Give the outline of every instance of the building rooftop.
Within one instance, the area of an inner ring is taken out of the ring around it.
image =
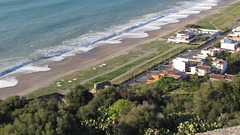
[[[224,79],[229,80],[233,80],[231,79],[235,76],[234,75],[226,74],[225,75],[215,74],[211,73],[213,74],[210,74],[210,79],[219,80]]]
[[[224,64],[226,61],[222,59],[217,59],[211,62],[214,62],[212,63]]]
[[[176,32],[180,34],[185,34],[189,33],[189,31],[185,31],[181,30],[181,31]]]
[[[232,79],[234,76],[235,75],[231,75],[227,74],[225,75],[225,79],[232,80]]]
[[[224,79],[224,75],[216,74],[210,74],[210,78],[212,79],[221,80],[219,79]]]
[[[204,66],[200,65],[196,67],[198,68],[196,69],[208,70],[212,67],[210,66]]]
[[[175,70],[169,69],[165,71],[170,74],[174,74],[178,72]]]

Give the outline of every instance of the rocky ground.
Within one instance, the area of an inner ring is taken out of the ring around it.
[[[219,129],[215,130],[206,132],[204,133],[199,133],[196,135],[240,135],[240,126],[236,126],[234,127]]]

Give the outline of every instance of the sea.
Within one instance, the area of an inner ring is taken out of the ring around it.
[[[42,72],[51,70],[48,65],[38,64],[47,61],[60,61],[69,56],[73,56],[79,53],[86,52],[98,46],[106,44],[120,44],[124,38],[143,38],[148,36],[147,31],[156,30],[160,30],[161,26],[172,23],[178,23],[179,19],[186,18],[192,14],[199,14],[201,11],[210,9],[218,4],[219,0],[48,0],[44,1],[40,0],[0,0],[0,88],[15,86],[19,82],[13,74],[24,74],[36,72]]]

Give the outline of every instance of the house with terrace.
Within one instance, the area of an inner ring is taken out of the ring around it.
[[[205,60],[204,59],[188,58],[184,58],[178,57],[172,60],[172,68],[175,70],[182,72],[186,72],[186,73],[190,71],[190,67],[194,66],[201,65],[203,64]]]
[[[198,66],[194,66],[190,67],[190,72],[187,73],[192,75],[195,74],[197,74],[199,76],[203,76],[207,74],[210,74],[211,72],[211,66],[197,65]]]
[[[212,48],[209,48],[201,50],[201,54],[204,55],[209,56],[207,55],[216,56],[218,52],[218,51]]]
[[[221,32],[218,30],[205,29],[191,28],[187,28],[189,29],[177,31],[174,36],[172,36],[168,38],[168,42],[179,43],[189,43],[196,39],[196,36],[201,36],[202,38],[211,37],[215,37]]]
[[[195,38],[193,33],[189,31],[179,30],[181,31],[176,32],[175,35],[168,38],[168,42],[179,43],[188,43],[192,42]]]
[[[239,42],[234,40],[230,37],[226,37],[222,40],[221,41],[221,48],[223,49],[227,49],[231,51],[229,52],[235,52],[233,51],[237,50],[238,46],[239,46]]]
[[[227,61],[226,61],[222,59],[217,59],[213,61],[212,62],[213,71],[218,72],[221,74],[222,74],[226,71],[228,67],[227,64],[228,64]]]
[[[228,36],[233,38],[233,40],[240,41],[240,26],[238,26],[238,27],[234,29],[230,32]]]

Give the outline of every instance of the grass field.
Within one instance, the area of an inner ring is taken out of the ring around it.
[[[161,58],[158,58],[151,61],[145,64],[137,69],[132,71],[132,72],[117,80],[112,83],[116,84],[120,84],[120,83],[125,81],[131,78],[135,75],[139,74],[154,66],[155,66],[160,63],[163,62],[168,59],[168,58],[173,56],[184,50],[185,50],[189,47],[179,47],[161,56]]]
[[[76,72],[72,74],[59,79],[51,83],[49,86],[45,87],[26,95],[27,98],[31,98],[40,96],[60,91],[61,90],[67,90],[71,88],[75,87],[80,84],[84,80],[86,80],[97,75],[99,75],[107,71],[111,70],[132,60],[137,57],[142,55],[148,51],[154,51],[147,56],[140,59],[132,62],[115,70],[111,72],[96,78],[83,85],[89,88],[92,88],[94,83],[101,81],[110,80],[117,76],[118,76],[124,73],[135,66],[136,66],[172,48],[176,44],[167,43],[164,41],[155,41],[150,43],[141,45],[138,48],[138,50],[132,51],[124,55],[119,56],[104,62],[108,65],[104,67],[98,67],[101,63],[93,67],[91,67],[87,70],[83,70]],[[240,2],[239,2],[213,15],[208,16],[196,23],[203,27],[201,28],[216,29],[227,30],[229,26],[236,22],[236,21],[240,20]],[[130,78],[134,75],[136,75],[159,63],[176,54],[181,50],[187,49],[186,47],[182,47],[173,50],[170,52],[164,55],[159,59],[155,59],[126,75],[114,82],[114,83],[118,84]],[[61,82],[62,87],[57,87],[56,82]],[[97,70],[93,70],[94,67]],[[65,81],[60,81],[63,79]],[[72,81],[70,82],[67,81]]]
[[[240,2],[239,2],[237,3],[236,3],[227,8],[226,8],[220,12],[217,13],[206,17],[203,19],[197,22],[197,24],[201,26],[203,28],[212,29],[216,29],[227,30],[229,26],[233,24],[240,19]]]
[[[88,70],[84,70],[76,72],[63,78],[61,78],[53,82],[48,86],[35,91],[27,95],[26,94],[26,98],[32,98],[37,97],[51,93],[57,92],[61,90],[67,90],[71,88],[75,87],[81,83],[82,81],[100,74],[112,69],[116,67],[124,64],[136,57],[138,57],[148,51],[154,51],[151,54],[139,60],[135,61],[112,72],[99,77],[92,80],[89,83],[85,84],[86,87],[91,88],[93,87],[93,83],[106,80],[109,80],[125,72],[132,67],[133,67],[143,62],[148,59],[150,59],[172,48],[175,44],[170,43],[166,43],[166,41],[155,41],[145,44],[139,46],[138,50],[134,51],[131,51],[128,53],[103,62],[107,64],[108,65],[103,67],[99,67],[97,66],[103,63],[99,63],[98,65],[91,67],[90,66]],[[56,82],[61,82],[62,87],[57,87]],[[73,81],[71,83],[67,82],[69,81]],[[94,71],[93,68],[97,68]],[[76,78],[78,79],[74,81],[73,79],[77,79]],[[63,79],[65,81],[60,81]]]

